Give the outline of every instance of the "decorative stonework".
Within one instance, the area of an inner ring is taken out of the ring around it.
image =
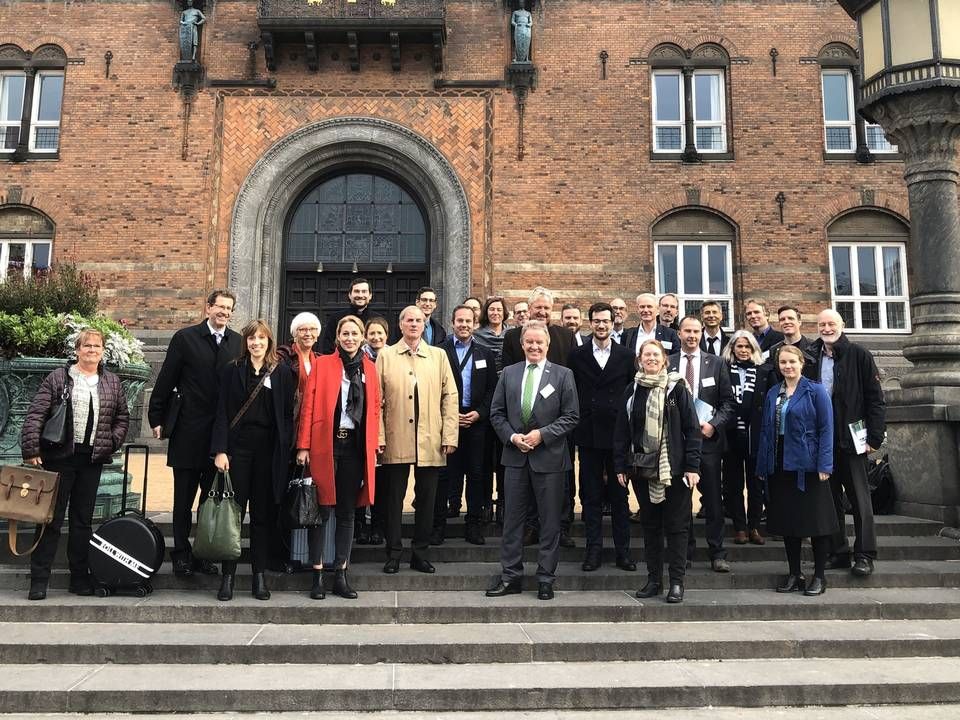
[[[320,176],[343,167],[361,165],[375,170],[379,168],[400,176],[422,200],[430,227],[430,280],[440,292],[442,307],[451,308],[469,293],[471,260],[471,221],[467,197],[458,175],[443,155],[425,138],[402,125],[377,118],[352,116],[335,118],[304,126],[281,139],[261,157],[244,180],[235,204],[231,229],[228,280],[230,287],[245,289],[239,296],[234,321],[239,325],[258,316],[271,321],[279,316],[284,223],[297,197]]]

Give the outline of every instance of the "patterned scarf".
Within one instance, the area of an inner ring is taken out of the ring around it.
[[[757,369],[752,361],[739,361],[735,360],[731,363],[730,370],[735,398],[738,404],[737,425],[737,431],[739,435],[746,437],[753,404],[753,397],[756,387]]]
[[[649,375],[642,372],[636,373],[634,391],[628,402],[628,412],[631,417],[639,416],[639,408],[633,408],[637,387],[644,387],[649,389],[644,412],[644,420],[642,436],[642,451],[647,453],[658,452],[658,479],[648,481],[648,493],[651,503],[658,504],[664,501],[666,488],[670,486],[672,481],[667,434],[663,432],[664,416],[664,409],[668,386],[672,383],[685,382],[678,372],[668,372],[664,367],[657,375]]]

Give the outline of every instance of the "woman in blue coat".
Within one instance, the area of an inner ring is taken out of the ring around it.
[[[833,469],[833,420],[831,400],[823,386],[801,376],[805,356],[796,346],[785,345],[779,352],[778,365],[784,381],[769,390],[764,404],[756,472],[767,484],[767,533],[783,536],[789,568],[785,581],[776,588],[777,592],[804,591],[805,595],[819,595],[826,591],[825,569],[831,534],[837,531],[837,518],[828,481]],[[807,584],[801,570],[801,539],[810,536],[815,560],[814,578]]]

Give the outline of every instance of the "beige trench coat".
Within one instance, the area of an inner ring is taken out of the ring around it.
[[[402,339],[396,344],[382,349],[378,355],[376,364],[383,406],[380,423],[379,444],[386,447],[380,463],[385,464],[414,463],[422,467],[446,466],[446,457],[440,448],[444,445],[457,447],[459,434],[459,396],[454,376],[445,351],[421,341],[416,353],[412,353]],[[419,413],[418,422],[414,421],[414,387],[417,391]]]

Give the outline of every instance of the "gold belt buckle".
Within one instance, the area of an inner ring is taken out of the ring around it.
[[[342,440],[343,439],[347,439],[349,436],[347,429],[341,428],[339,428],[337,434],[337,438]]]

